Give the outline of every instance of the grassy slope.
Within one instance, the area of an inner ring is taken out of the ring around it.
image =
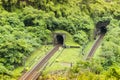
[[[72,63],[74,64],[75,63],[79,60],[80,57],[81,59],[82,54],[81,56],[81,51],[80,50],[82,49],[78,48],[68,48],[62,49],[64,48],[59,48],[59,49],[55,54],[49,61],[47,66],[44,72],[46,73],[47,72],[58,70],[62,70],[69,67],[69,64]],[[57,30],[53,33],[60,33],[65,34],[65,45],[70,46],[79,46],[79,44],[75,43],[73,40],[72,35],[65,31],[61,30]],[[66,66],[63,66],[64,65]]]
[[[23,67],[21,66],[16,69],[13,71],[13,75],[16,77],[21,75],[20,72],[21,74],[21,70],[22,72],[24,68],[30,69],[31,68],[39,61],[40,58],[41,60],[42,56],[44,56],[46,52],[47,52],[51,49],[52,49],[53,46],[47,45],[49,46],[43,46],[40,48],[39,48],[31,54],[30,58],[29,56],[25,63],[25,66]]]
[[[26,61],[24,66],[23,67],[19,67],[13,71],[14,76],[17,77],[15,76],[20,76],[21,74],[20,73],[24,68],[28,70],[32,68],[39,60],[40,59],[44,56],[46,52],[47,52],[53,48],[53,46],[47,45],[45,46],[43,46],[32,53],[30,57],[28,57]],[[61,55],[61,60],[63,60],[63,62],[76,62],[77,61],[76,56],[77,58],[78,54],[80,51],[79,50],[81,49],[66,49],[62,52],[64,53]],[[72,37],[73,36],[68,33],[68,32],[61,30],[57,30],[59,31],[55,31],[55,33],[64,33],[66,35],[65,42],[66,45],[78,46],[78,44],[73,41]],[[51,58],[49,62],[51,62],[49,63],[53,62],[60,53],[60,49],[58,52],[57,50],[57,53]],[[60,63],[59,64],[55,63],[57,64],[54,64],[57,69],[61,69],[61,67],[59,67]],[[71,56],[70,54],[68,57],[67,56],[70,51]],[[62,57],[64,56],[63,54],[66,53],[66,55],[64,55],[67,57]],[[63,66],[62,68],[64,68]],[[71,59],[72,58],[74,59]],[[68,61],[69,60],[71,61]]]
[[[80,53],[80,48],[66,48],[66,50],[65,48],[61,54],[60,53],[62,49],[57,52],[56,53],[51,59],[50,61],[54,62],[53,63],[50,67],[49,64],[46,68],[45,72],[44,70],[45,73],[48,72],[59,70],[63,70],[67,68],[69,68],[71,63],[74,65],[82,56]],[[57,55],[58,55],[60,56],[56,58]]]

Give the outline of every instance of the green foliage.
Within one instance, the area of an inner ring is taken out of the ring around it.
[[[120,61],[119,55],[120,57],[120,51],[119,53],[120,49],[119,51],[120,46],[118,45],[120,45],[119,40],[120,42],[120,38],[118,37],[120,34],[120,28],[118,27],[119,23],[120,22],[116,22],[116,24],[112,22],[115,22],[115,20],[112,20],[110,27],[109,25],[110,29],[109,27],[109,32],[106,36],[102,45],[102,54],[104,57],[104,59],[103,66],[106,67],[110,66],[114,64],[119,64],[120,63],[119,59]]]
[[[1,19],[0,17],[0,21],[1,25],[0,23],[1,26],[5,25],[9,25],[13,27],[18,27],[22,26],[20,27],[24,26],[23,22],[20,21],[19,16],[15,13],[11,13],[4,11],[0,14]]]
[[[7,72],[7,70],[14,70],[16,67],[24,65],[24,61],[30,54],[30,53],[38,47],[42,45],[40,44],[47,41],[51,38],[50,37],[48,34],[52,34],[50,33],[52,32],[46,29],[46,24],[45,20],[47,17],[48,16],[49,18],[49,15],[44,13],[44,11],[41,11],[34,9],[30,11],[29,9],[31,8],[25,8],[25,9],[22,13],[20,12],[19,16],[17,13],[13,12],[2,11],[2,13],[0,15],[0,33],[0,63],[2,63],[1,67],[0,69],[5,68],[2,70],[6,70],[4,71],[5,72],[1,71],[6,74]],[[28,23],[25,23],[25,21],[28,21]],[[32,15],[33,13],[37,13],[33,15]],[[29,23],[33,22],[33,24],[31,24]],[[31,19],[35,19],[32,21],[31,20]],[[39,14],[40,12],[40,16]]]
[[[44,16],[48,17],[45,15],[45,12],[40,10],[35,9],[31,7],[27,7],[23,9],[23,13],[20,15],[21,20],[24,22],[25,26],[45,26]]]
[[[74,36],[75,43],[76,42],[77,42],[81,45],[85,45],[88,41],[88,36],[85,32],[81,30],[82,31],[78,31]]]
[[[4,67],[2,63],[0,63],[0,74],[6,74],[10,75],[10,74],[9,70]]]
[[[45,43],[49,42],[52,40],[51,35],[52,35],[52,31],[59,30],[64,30],[70,33],[69,39],[67,42],[72,44],[76,44],[74,42],[75,41],[81,45],[85,45],[90,39],[95,23],[99,21],[108,19],[112,21],[108,27],[108,32],[105,37],[101,47],[101,54],[103,57],[99,59],[102,59],[100,63],[97,63],[100,65],[95,65],[96,61],[83,63],[83,66],[90,69],[89,77],[93,77],[89,79],[96,79],[93,75],[97,74],[102,72],[102,69],[108,70],[110,66],[112,66],[116,64],[120,64],[120,57],[119,59],[120,53],[120,37],[119,39],[120,31],[120,9],[119,0],[70,0],[72,1],[66,0],[0,0],[0,64],[1,73],[3,73],[7,74],[9,70],[12,70],[21,65],[23,65],[25,58],[29,57],[30,53],[36,48],[40,46]],[[116,68],[113,68],[112,71],[110,69],[110,75],[118,75],[113,77],[118,78],[119,72],[116,71]],[[78,76],[78,80],[81,77],[84,79],[84,77],[89,80],[85,73],[81,76]],[[77,67],[73,70],[73,74],[75,69],[75,73],[79,73],[80,69]],[[73,36],[74,41],[72,39]]]
[[[109,77],[113,78],[111,77],[116,78],[116,80],[119,80],[120,78],[120,72],[119,74],[120,70],[119,66],[115,65],[111,67],[110,67],[107,73],[106,72],[108,78]]]

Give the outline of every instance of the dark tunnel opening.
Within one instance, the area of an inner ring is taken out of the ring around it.
[[[106,26],[102,26],[100,29],[100,33],[103,34],[104,34],[108,31],[107,30]]]
[[[56,36],[57,44],[62,44],[63,46],[64,39],[62,35],[58,35]]]
[[[111,24],[110,23],[110,20],[105,20],[107,21],[100,21],[96,23],[94,33],[94,39],[96,39],[96,35],[97,36],[101,34],[106,34],[107,30],[107,25]]]

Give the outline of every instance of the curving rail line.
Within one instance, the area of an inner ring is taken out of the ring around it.
[[[59,48],[61,45],[56,45],[43,59],[38,63],[29,71],[22,75],[19,79],[20,80],[36,80],[40,74],[40,71],[39,73],[40,69],[41,69],[45,66],[46,62],[50,59]]]
[[[88,54],[87,58],[85,59],[87,60],[91,58],[94,54],[94,53],[100,44],[102,40],[105,35],[106,34],[101,33],[103,34],[100,34],[100,35],[93,45],[89,53]]]

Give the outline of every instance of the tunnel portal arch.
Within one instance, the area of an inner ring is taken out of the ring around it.
[[[65,34],[61,34],[55,33],[54,36],[53,44],[55,45],[59,45],[58,44],[64,45],[65,38]]]
[[[64,40],[63,36],[62,35],[58,35],[56,36],[57,44],[63,44]]]
[[[110,20],[105,20],[107,21],[100,21],[96,23],[94,31],[94,39],[96,39],[96,36],[101,34],[105,34],[107,31],[107,25],[111,24],[110,23]]]

